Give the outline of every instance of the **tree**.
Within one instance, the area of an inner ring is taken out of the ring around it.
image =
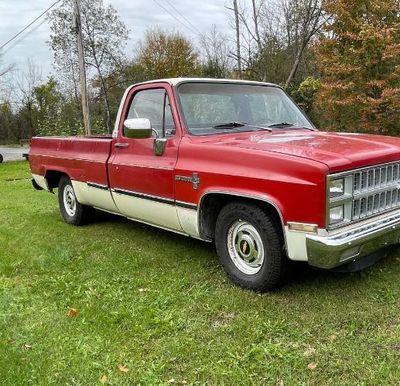
[[[316,109],[316,105],[315,100],[317,92],[321,89],[321,84],[320,80],[313,77],[307,77],[302,81],[297,89],[292,90],[291,95],[296,102],[312,121],[318,127],[324,124],[321,119],[321,113]]]
[[[12,70],[14,66],[13,65],[10,65],[6,66],[0,67],[0,78],[4,77],[4,76]],[[0,55],[0,59],[1,61],[1,57]]]
[[[10,101],[2,101],[0,104],[0,143],[16,142],[19,136],[17,124],[12,108]]]
[[[324,14],[321,0],[284,0],[282,4],[285,24],[285,28],[287,33],[287,46],[290,51],[292,51],[292,66],[289,74],[284,85],[289,88],[295,76],[305,51],[311,40],[321,29],[328,19]]]
[[[322,87],[317,96],[317,102],[320,109],[331,123],[328,128],[349,131],[363,131],[395,134],[399,134],[398,113],[400,106],[400,40],[399,27],[400,23],[399,0],[359,0],[352,2],[344,0],[328,0],[326,4],[326,11],[332,15],[332,21],[325,29],[326,35],[320,39],[316,47],[316,51],[322,77]]]
[[[83,134],[84,130],[79,112],[75,107],[75,101],[70,96],[66,95],[60,90],[59,85],[52,76],[47,81],[36,86],[33,91],[33,106],[35,117],[37,124],[37,135],[72,135]],[[94,130],[94,134],[99,133]]]
[[[240,26],[239,13],[238,4],[237,0],[232,0],[233,2],[233,7],[235,22],[236,43],[236,51],[237,69],[239,76],[240,80],[243,76],[242,71],[242,64],[241,51],[240,30]]]
[[[0,52],[0,100],[5,97],[7,98],[11,97],[10,96],[6,94],[10,94],[9,79],[10,81],[9,76],[12,71],[15,67],[12,65],[2,65],[2,56]]]
[[[229,54],[230,52],[230,46],[228,42],[229,41],[227,36],[217,31],[216,27],[214,24],[208,33],[201,36],[200,43],[204,60],[202,67],[202,75],[214,78],[224,78],[229,76],[232,71],[232,60]]]
[[[18,103],[20,106],[18,113],[20,123],[23,130],[22,132],[25,138],[30,138],[34,135],[37,128],[37,124],[34,109],[34,92],[35,88],[41,81],[42,77],[41,68],[34,64],[33,60],[29,59],[27,61],[26,71],[21,72],[16,76],[15,81],[16,87],[18,91],[19,97]]]
[[[271,0],[251,0],[248,5],[244,4],[237,7],[227,7],[238,16],[240,24],[238,29],[236,22],[234,27],[236,35],[240,29],[240,60],[244,69],[244,76],[253,79],[285,84],[287,88],[294,82],[300,83],[303,78],[314,74],[309,72],[313,70],[313,56],[309,54],[308,48],[313,39],[326,21],[322,8],[322,0],[285,0],[278,2]],[[297,76],[303,64],[304,72]],[[230,53],[237,60],[238,54]]]
[[[36,117],[39,134],[49,134],[54,135],[59,134],[56,130],[58,118],[61,114],[61,106],[62,94],[57,89],[57,82],[51,77],[47,82],[36,86],[33,90],[34,101],[36,113]]]
[[[260,13],[266,6],[266,0],[251,0],[251,10],[249,15],[246,7],[239,7],[237,0],[233,0],[233,7],[226,7],[234,13],[234,22],[236,49],[236,53],[231,55],[236,59],[239,78],[243,78],[243,67],[250,69],[257,78],[266,81],[266,75],[265,68],[261,75],[252,67],[252,59],[259,56],[263,49],[264,41],[266,34],[263,30],[265,26],[265,20],[262,20]],[[247,58],[242,53],[248,52]]]
[[[109,91],[105,79],[109,74],[120,70],[125,61],[124,48],[128,38],[128,30],[119,18],[117,12],[111,5],[105,6],[102,0],[81,0],[81,16],[85,63],[92,69],[98,81],[99,93],[103,99],[106,118],[107,131],[112,132],[111,113],[108,95]],[[50,13],[51,28],[50,45],[54,53],[56,67],[66,75],[74,91],[75,96],[78,101],[77,80],[78,68],[76,36],[72,33],[73,23],[72,1],[64,0],[61,6]]]
[[[137,62],[143,69],[145,77],[149,79],[172,77],[188,76],[196,74],[199,64],[198,59],[198,55],[190,41],[177,32],[168,33],[158,29],[153,29],[146,32],[144,40],[140,45],[137,57]]]

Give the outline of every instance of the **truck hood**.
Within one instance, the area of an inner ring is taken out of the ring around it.
[[[400,138],[382,136],[378,135],[333,133],[317,131],[299,130],[290,130],[282,132],[242,133],[235,135],[229,135],[219,136],[213,140],[209,136],[206,140],[218,145],[233,146],[263,151],[274,152],[308,159],[325,164],[331,173],[342,171],[393,161],[400,159]]]

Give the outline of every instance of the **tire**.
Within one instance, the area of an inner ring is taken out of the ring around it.
[[[94,208],[92,207],[80,204],[77,200],[75,194],[71,181],[68,177],[64,176],[60,178],[58,193],[58,199],[60,211],[63,218],[67,223],[78,226],[87,224],[93,220],[94,212]]]
[[[4,162],[3,161],[3,157],[0,153],[0,163]]]
[[[226,205],[220,212],[217,218],[215,233],[215,241],[218,257],[226,272],[232,281],[242,287],[259,292],[271,291],[278,288],[284,283],[287,276],[288,265],[289,261],[285,252],[281,225],[274,217],[268,214],[255,204],[235,202]]]

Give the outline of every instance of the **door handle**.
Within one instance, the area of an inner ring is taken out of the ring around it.
[[[129,147],[129,144],[127,143],[115,143],[114,146],[116,148],[125,148]]]

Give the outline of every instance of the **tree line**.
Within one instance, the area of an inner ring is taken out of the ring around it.
[[[111,131],[120,100],[125,88],[131,84],[151,79],[186,76],[220,78],[235,78],[264,81],[280,84],[300,105],[316,125],[322,129],[397,135],[399,131],[400,82],[400,0],[230,0],[226,6],[228,15],[224,23],[231,28],[231,34],[222,33],[214,25],[194,42],[179,32],[150,28],[130,56],[126,54],[126,46],[130,33],[114,8],[100,0],[81,0],[81,11],[85,61],[89,78],[89,94],[92,134],[105,134]],[[66,0],[48,15],[51,31],[49,42],[54,58],[55,75],[43,80],[38,67],[29,61],[26,72],[10,77],[13,68],[0,65],[0,142],[13,142],[36,135],[83,135],[83,129],[78,79],[78,61],[72,14],[72,1]]]

